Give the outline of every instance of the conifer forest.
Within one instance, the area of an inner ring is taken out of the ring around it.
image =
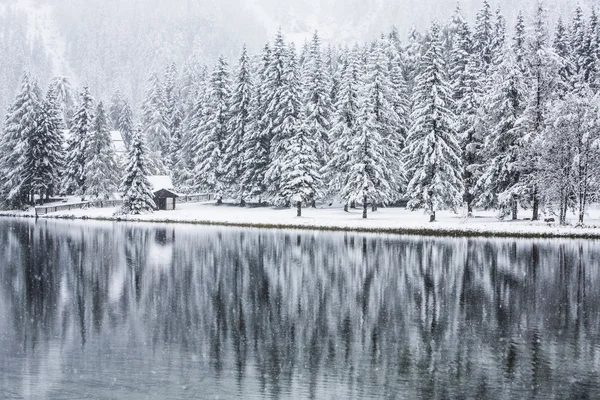
[[[222,56],[205,66],[192,56],[183,64],[172,62],[148,76],[142,101],[135,105],[117,86],[111,98],[96,98],[88,86],[74,87],[68,76],[53,77],[45,87],[35,75],[24,70],[3,122],[0,145],[0,198],[3,208],[16,209],[65,195],[104,200],[125,192],[128,213],[154,208],[147,175],[170,175],[178,193],[208,193],[240,204],[255,203],[298,208],[339,201],[344,206],[369,208],[405,204],[411,210],[423,210],[433,222],[438,210],[496,210],[500,218],[517,219],[520,213],[536,221],[543,210],[551,210],[563,224],[568,212],[575,212],[583,225],[588,206],[597,199],[600,189],[600,37],[598,15],[578,7],[569,16],[550,23],[544,3],[517,16],[514,24],[507,24],[501,9],[494,9],[484,0],[474,20],[467,20],[458,6],[450,19],[432,23],[427,29],[414,29],[403,39],[394,27],[367,42],[352,44],[323,43],[318,32],[302,44],[287,39],[281,30],[257,52],[242,46],[235,61]],[[112,144],[112,131],[120,131],[128,151],[117,155]]]

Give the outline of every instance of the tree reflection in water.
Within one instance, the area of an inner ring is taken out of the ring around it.
[[[323,398],[577,398],[598,396],[600,392],[600,283],[597,241],[545,240],[455,239],[237,229],[116,223],[5,220],[0,221],[0,389],[9,397],[50,398],[65,395],[78,398],[153,397],[185,398],[212,397]]]

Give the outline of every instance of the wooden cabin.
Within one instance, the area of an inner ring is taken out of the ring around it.
[[[149,176],[148,179],[151,185],[153,186],[154,200],[158,210],[164,210],[168,211],[176,209],[176,202],[179,195],[174,191],[172,182],[170,177],[166,175],[161,176]]]
[[[154,200],[158,210],[164,210],[168,211],[176,209],[176,200],[179,196],[174,192],[168,189],[162,189],[154,192]]]

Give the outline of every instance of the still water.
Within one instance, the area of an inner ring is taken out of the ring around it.
[[[600,241],[465,239],[237,229],[76,221],[42,221],[1,219],[0,224],[0,399],[184,399],[188,398],[347,399],[479,399],[569,399],[600,398]]]

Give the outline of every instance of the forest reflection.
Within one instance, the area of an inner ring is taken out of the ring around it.
[[[54,398],[59,392],[82,398],[146,397],[195,398],[231,397],[304,398],[593,398],[600,393],[600,287],[598,241],[465,239],[237,229],[117,223],[11,220],[0,220],[0,389],[9,397]]]

